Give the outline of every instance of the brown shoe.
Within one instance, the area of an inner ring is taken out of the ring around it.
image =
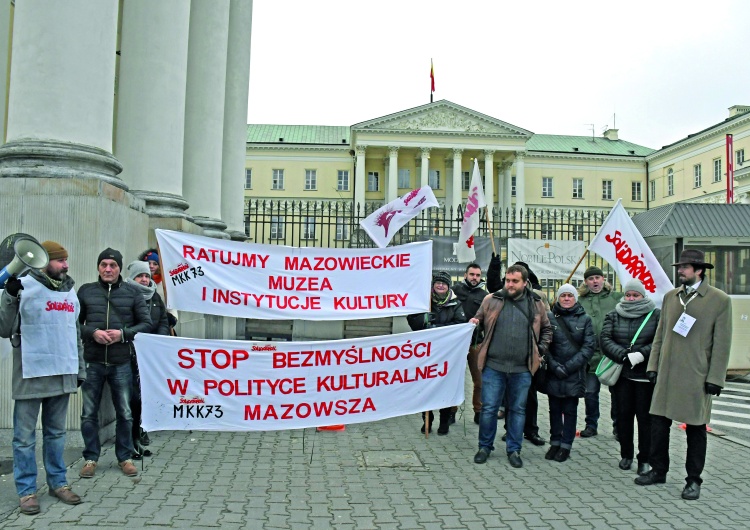
[[[19,502],[20,508],[21,513],[28,515],[32,515],[40,513],[40,506],[36,494],[31,494],[20,498]]]
[[[50,495],[59,499],[65,504],[74,505],[80,504],[82,501],[81,497],[72,491],[71,487],[68,484],[48,492]]]
[[[123,473],[127,476],[136,476],[138,473],[137,469],[131,460],[125,460],[127,461],[120,462],[119,465]]]
[[[91,478],[94,476],[97,465],[97,462],[92,460],[87,460],[78,475],[83,478]]]

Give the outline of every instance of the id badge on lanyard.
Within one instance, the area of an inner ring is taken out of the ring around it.
[[[683,307],[683,312],[677,321],[673,329],[673,331],[684,337],[686,337],[697,319],[687,314],[686,311],[688,304],[697,296],[697,292],[693,292],[684,303],[681,297],[678,298]]]

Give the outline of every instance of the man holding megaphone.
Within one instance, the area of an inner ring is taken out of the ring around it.
[[[75,282],[68,275],[68,252],[58,243],[46,240],[41,245],[49,257],[47,264],[31,269],[28,275],[18,278],[15,274],[6,279],[0,302],[0,337],[10,338],[13,349],[12,396],[14,402],[13,429],[14,476],[22,514],[39,514],[40,508],[36,493],[37,484],[36,441],[36,425],[40,408],[43,434],[43,454],[49,493],[67,504],[78,504],[82,502],[80,497],[72,491],[66,480],[66,467],[63,457],[69,396],[75,393],[86,377],[83,349],[78,321],[80,305],[73,287]]]

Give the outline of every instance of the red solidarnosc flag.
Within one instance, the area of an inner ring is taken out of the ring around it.
[[[633,278],[637,278],[643,283],[648,295],[654,302],[657,307],[661,308],[663,296],[674,287],[657,259],[628,215],[621,203],[622,199],[619,199],[588,247],[588,251],[597,253],[612,266],[623,285]]]

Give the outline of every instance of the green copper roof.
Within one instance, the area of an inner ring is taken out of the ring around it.
[[[285,125],[258,124],[247,124],[247,143],[274,144],[302,144],[325,145],[350,145],[350,127],[344,126]]]
[[[651,154],[655,150],[622,140],[609,140],[603,137],[557,135],[535,134],[526,143],[527,151],[543,152],[572,153],[607,155],[636,156],[645,156]]]

